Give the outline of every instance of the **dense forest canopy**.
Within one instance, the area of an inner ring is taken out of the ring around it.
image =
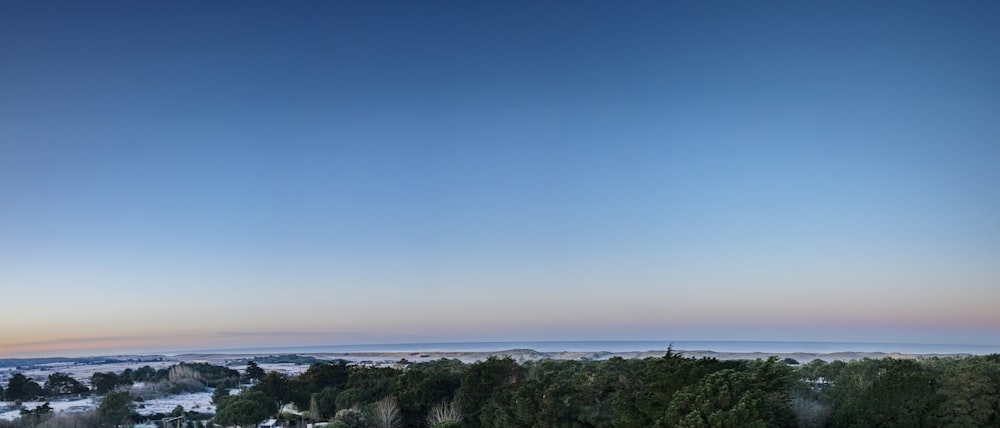
[[[470,364],[448,359],[416,363],[403,360],[391,366],[352,365],[342,361],[312,363],[304,373],[292,376],[264,370],[251,360],[243,374],[225,367],[186,363],[158,371],[95,374],[92,381],[143,378],[185,390],[216,390],[214,423],[249,426],[267,418],[282,417],[289,425],[328,420],[335,427],[708,427],[998,426],[1000,399],[1000,355],[921,359],[865,359],[851,362],[814,360],[804,365],[774,357],[767,360],[724,361],[711,358],[690,358],[669,350],[663,357],[639,359],[517,361],[508,357],[493,357]],[[140,419],[134,412],[135,393],[123,383],[110,387],[95,415],[76,416],[109,426]],[[55,374],[38,392],[24,376],[13,376],[3,390],[8,400],[22,398],[26,388],[35,393],[56,395],[87,387],[63,374]],[[66,416],[53,416],[47,407],[23,410],[20,420],[0,423],[0,427],[71,426]],[[189,426],[201,426],[213,416],[178,411],[174,414],[188,417]],[[242,380],[250,385],[232,396],[228,390]],[[107,387],[92,385],[94,391],[100,395]]]

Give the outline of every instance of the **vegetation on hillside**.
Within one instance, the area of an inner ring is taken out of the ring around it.
[[[332,427],[625,427],[855,427],[859,426],[940,427],[1000,426],[1000,355],[915,360],[895,359],[867,359],[851,362],[815,360],[803,365],[774,358],[750,361],[722,361],[710,358],[689,358],[669,350],[663,357],[640,359],[518,361],[495,357],[469,364],[447,359],[417,363],[402,361],[390,367],[350,365],[342,361],[315,363],[299,376],[263,371],[252,361],[247,366],[253,385],[238,394],[227,395],[238,373],[227,368],[202,364],[182,364],[167,369],[161,383],[217,388],[215,422],[249,427],[266,418],[280,416],[295,424],[329,420]],[[103,397],[100,407],[90,414],[54,415],[47,406],[23,410],[18,420],[0,423],[0,427],[111,426],[138,420],[134,412],[136,394],[115,386]],[[3,390],[8,399],[37,391],[29,379],[15,375]],[[57,374],[42,389],[56,394],[74,390],[78,383]],[[174,414],[189,415],[176,408]],[[117,374],[119,380],[130,376]],[[98,392],[107,388],[94,386]]]

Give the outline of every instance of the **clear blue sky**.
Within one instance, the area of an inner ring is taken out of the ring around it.
[[[0,3],[0,324],[0,354],[66,352],[87,348],[154,350],[204,346],[465,340],[644,339],[823,340],[1000,344],[1000,32],[997,2],[56,2]]]

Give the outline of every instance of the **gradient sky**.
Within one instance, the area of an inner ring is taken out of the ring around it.
[[[0,356],[290,345],[489,340],[793,340],[1000,344],[1000,31],[998,2],[519,2],[439,1],[417,2],[31,2],[0,2]]]

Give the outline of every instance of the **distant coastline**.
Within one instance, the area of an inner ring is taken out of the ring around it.
[[[534,361],[546,359],[561,360],[605,360],[616,357],[628,359],[639,358],[654,358],[663,356],[667,350],[612,352],[559,351],[555,352],[545,352],[528,349],[511,349],[498,351],[436,352],[363,352],[282,354],[252,353],[237,354],[231,353],[183,354],[170,357],[179,361],[199,361],[220,364],[226,364],[234,360],[249,360],[264,357],[283,356],[293,355],[297,357],[313,358],[318,361],[332,361],[341,360],[353,363],[380,365],[390,364],[404,360],[411,362],[423,362],[442,359],[455,359],[467,363],[485,360],[491,357],[509,357],[518,361]],[[766,359],[773,356],[794,363],[807,363],[814,360],[835,361],[853,361],[868,358],[874,359],[889,358],[901,359],[952,358],[968,357],[974,355],[969,353],[924,353],[846,352],[821,353],[799,352],[723,352],[701,350],[691,351],[676,350],[672,352],[688,357],[699,358],[714,358],[720,360],[745,360]],[[298,364],[285,362],[284,366],[293,366]]]
[[[301,355],[321,359],[342,359],[350,361],[404,359],[413,361],[442,358],[455,358],[465,360],[485,359],[493,355],[508,355],[523,359],[604,359],[616,356],[624,358],[642,358],[662,355],[668,348],[688,356],[724,359],[749,359],[764,358],[773,355],[805,362],[817,358],[829,361],[884,357],[919,358],[938,356],[986,355],[1000,352],[1000,346],[983,345],[926,344],[847,342],[738,341],[533,341],[511,342],[459,342],[293,346],[241,348],[201,349],[155,352],[113,352],[75,356],[72,350],[61,356],[14,356],[0,358],[0,368],[27,364],[54,363],[75,360],[86,363],[105,358],[143,360],[158,358],[180,361],[198,359],[221,361],[227,359],[277,355]]]
[[[163,353],[167,355],[200,354],[323,354],[336,353],[398,353],[429,352],[442,353],[499,352],[513,350],[530,350],[542,353],[598,353],[603,352],[621,354],[652,352],[665,352],[669,347],[676,351],[693,352],[709,352],[722,354],[739,353],[798,353],[821,354],[845,353],[926,354],[963,354],[982,355],[1000,353],[1000,345],[932,344],[906,343],[766,341],[693,341],[689,340],[667,341],[514,341],[414,343],[255,347],[220,349],[200,349]]]

